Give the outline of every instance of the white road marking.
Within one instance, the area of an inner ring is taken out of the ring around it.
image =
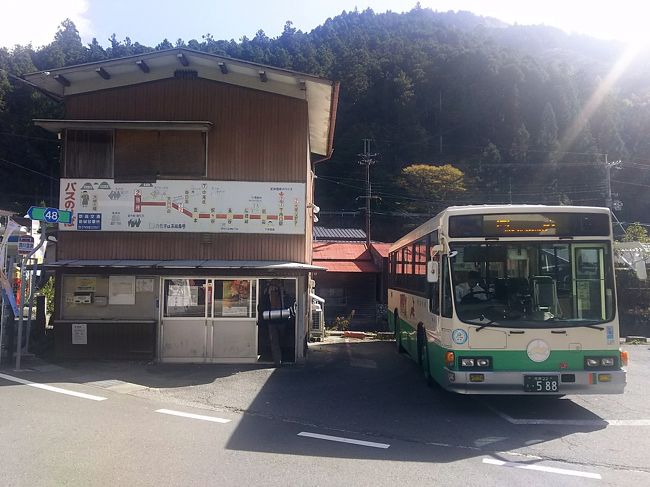
[[[503,412],[488,404],[483,402],[483,404],[500,417],[512,424],[519,425],[549,425],[572,426],[650,426],[650,419],[625,420],[607,419],[582,420],[544,419],[531,418],[529,419],[517,419]]]
[[[333,436],[314,433],[306,432],[300,432],[297,436],[307,437],[331,441],[345,443],[353,444],[370,447],[377,448],[386,449],[390,447],[390,444],[372,442],[360,440],[346,438]]]
[[[572,476],[595,479],[602,479],[600,474],[588,472],[550,467],[538,465],[522,464],[514,462],[509,462],[488,458],[484,458],[482,463],[513,468],[551,473]]]
[[[108,398],[83,393],[69,390],[57,387],[44,384],[36,383],[19,378],[4,374],[0,374],[0,378],[10,381],[47,391],[59,393],[76,397],[97,401],[102,401]]]
[[[171,410],[165,409],[159,409],[154,412],[176,416],[185,417],[187,418],[201,420],[218,423],[227,423],[232,420],[217,417],[201,415]]]

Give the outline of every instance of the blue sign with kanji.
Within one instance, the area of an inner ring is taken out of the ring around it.
[[[102,226],[102,213],[77,213],[77,230],[87,230],[91,231],[96,230],[101,230]]]

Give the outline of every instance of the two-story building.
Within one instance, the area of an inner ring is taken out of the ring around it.
[[[65,103],[65,120],[34,120],[37,125],[58,134],[63,142],[61,161],[60,208],[73,211],[73,223],[59,226],[55,268],[57,296],[54,320],[56,349],[58,356],[143,358],[169,362],[251,362],[270,359],[268,323],[260,317],[270,281],[282,290],[282,307],[295,309],[281,335],[283,361],[302,360],[306,350],[310,273],[319,268],[312,265],[313,165],[331,156],[339,84],[321,78],[185,49],[174,49],[25,75],[25,79]]]

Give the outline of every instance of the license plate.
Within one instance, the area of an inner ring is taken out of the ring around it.
[[[524,377],[524,392],[545,393],[557,393],[559,390],[558,376],[544,376],[528,375]]]

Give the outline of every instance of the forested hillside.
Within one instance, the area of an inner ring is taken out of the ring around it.
[[[371,11],[343,13],[308,33],[299,32],[288,21],[281,36],[270,38],[260,31],[254,38],[224,41],[207,34],[197,40],[168,42],[150,48],[128,38],[122,42],[113,37],[105,49],[96,41],[83,46],[74,24],[65,20],[52,43],[44,47],[18,46],[11,50],[0,49],[0,207],[21,209],[57,194],[56,182],[46,176],[58,175],[58,141],[32,125],[30,119],[61,116],[61,107],[13,78],[29,72],[180,46],[324,76],[342,82],[333,160],[318,164],[317,203],[325,210],[356,210],[364,203],[356,198],[363,193],[364,169],[358,162],[364,138],[371,139],[376,162],[372,167],[373,192],[382,198],[373,202],[375,236],[390,240],[416,221],[399,215],[405,213],[431,214],[451,203],[565,203],[604,205],[606,200],[606,162],[621,160],[621,170],[612,170],[614,198],[621,201],[620,220],[649,222],[650,202],[650,60],[647,56],[614,70],[624,53],[623,45],[568,35],[551,27],[511,26],[467,13],[440,13],[417,8],[403,14],[376,14]],[[464,172],[463,190],[452,195],[433,191],[407,191],[400,171],[411,164],[451,165]]]

